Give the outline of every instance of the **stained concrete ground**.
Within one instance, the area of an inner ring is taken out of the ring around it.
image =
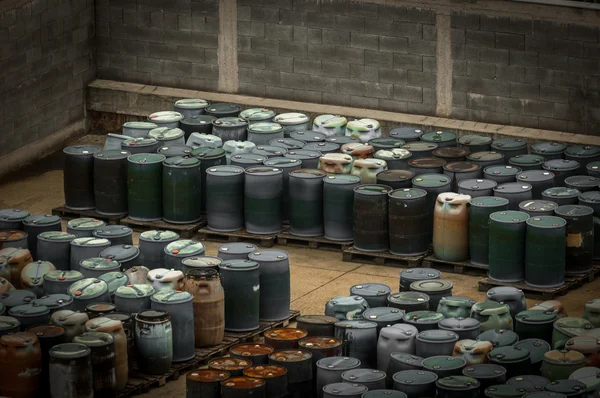
[[[274,246],[290,253],[292,309],[300,310],[302,314],[323,314],[325,302],[335,295],[348,295],[349,287],[355,284],[370,282],[385,283],[394,289],[398,289],[400,268],[342,261],[341,252],[325,251],[284,246]],[[0,181],[0,208],[18,208],[27,209],[31,214],[50,213],[53,208],[64,204],[63,187],[62,156],[58,153],[21,172]],[[585,301],[600,296],[600,278],[559,298],[564,304],[570,316],[581,316]],[[450,273],[442,273],[442,278],[452,282],[454,295],[470,297],[478,301],[484,300],[484,293],[477,290],[479,277]],[[169,382],[164,386],[150,391],[143,397],[178,396],[185,396],[185,377],[180,377],[177,381]],[[78,142],[102,146],[104,141],[103,136],[87,136]],[[219,243],[205,242],[207,255],[216,255],[216,249]],[[528,298],[528,307],[540,301]],[[137,245],[137,232],[133,240]]]

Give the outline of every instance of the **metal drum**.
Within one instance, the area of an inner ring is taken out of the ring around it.
[[[41,232],[38,236],[37,249],[37,259],[51,262],[57,270],[69,270],[70,264],[70,242],[77,237],[76,236],[66,232],[51,231]]]
[[[79,238],[73,239],[70,243],[71,247],[70,254],[70,269],[76,271],[80,271],[80,262],[85,259],[96,257],[98,257],[101,252],[110,246],[110,240],[102,238],[86,237],[84,238]]]
[[[309,118],[306,114],[292,112],[290,113],[283,113],[278,115],[274,117],[273,121],[283,126],[284,130],[284,137],[290,137],[293,132],[304,131],[309,131],[311,127]],[[323,134],[324,137],[325,134],[315,132],[318,134]]]
[[[172,270],[182,270],[182,260],[185,258],[198,256],[205,254],[205,246],[199,241],[187,239],[182,239],[170,243],[164,248],[165,260],[165,267]]]
[[[580,195],[580,191],[576,189],[563,187],[553,187],[555,188],[550,188],[542,192],[542,198],[556,203],[559,206],[574,204],[578,204],[578,196]]]
[[[99,253],[98,257],[112,260],[117,261],[120,263],[122,269],[125,270],[137,265],[140,265],[139,253],[139,249],[132,245],[124,244],[126,245],[115,245],[108,248]]]
[[[492,138],[487,136],[475,135],[461,135],[457,140],[460,147],[468,148],[471,153],[476,152],[489,151],[491,148]]]
[[[433,356],[423,360],[423,368],[428,371],[435,373],[439,378],[462,374],[462,370],[466,365],[466,360],[460,357],[446,356]]]
[[[270,347],[274,348],[275,351],[285,349],[295,349],[299,348],[299,341],[307,337],[307,333],[306,331],[294,328],[278,328],[276,329],[272,329],[264,333],[265,344]]]
[[[144,153],[128,156],[128,201],[129,217],[135,220],[146,221],[160,220],[162,216],[162,162],[166,159],[164,155]]]
[[[320,170],[304,169],[293,170],[289,174],[290,226],[290,232],[292,235],[305,236],[319,236],[323,234],[323,180],[327,173]]]
[[[363,297],[367,302],[371,308],[378,307],[387,307],[387,298],[391,292],[391,288],[385,284],[377,283],[364,283],[362,284],[355,285],[350,288],[350,295],[353,295]]]
[[[197,222],[201,216],[201,206],[197,206],[202,201],[201,184],[202,176],[201,171],[200,160],[194,157],[186,156],[180,157],[172,157],[164,160],[162,170],[162,195],[163,219],[167,222],[177,224],[185,224]]]
[[[470,152],[468,149],[459,147],[446,147],[442,148],[438,148],[432,152],[433,156],[446,160],[448,163],[453,162],[465,161],[467,156]]]
[[[283,367],[287,369],[288,391],[292,392],[291,396],[301,398],[301,397],[312,396],[313,384],[312,355],[310,352],[303,350],[280,350],[269,355],[269,364]]]
[[[419,280],[411,283],[409,290],[427,294],[429,298],[429,309],[434,312],[438,307],[439,302],[443,297],[452,296],[452,290],[453,286],[450,281],[439,279],[433,279],[431,280]]]
[[[109,240],[112,246],[117,245],[133,245],[133,231],[130,227],[122,225],[109,225],[107,226],[100,227],[93,231],[92,235],[97,238],[104,238]]]
[[[396,127],[389,130],[389,137],[403,140],[406,142],[412,142],[419,141],[421,136],[423,132],[420,127],[416,126],[405,126],[401,127]]]
[[[104,227],[107,225],[104,221],[92,218],[75,218],[67,222],[66,229],[67,233],[72,234],[79,238],[80,237],[93,237],[93,231],[98,228]]]
[[[114,302],[118,311],[129,314],[135,314],[151,308],[151,297],[156,291],[151,285],[145,284],[132,284],[118,287],[115,292]]]
[[[548,171],[534,170],[528,170],[530,171],[525,171],[517,175],[516,178],[517,182],[522,183],[526,183],[532,186],[532,197],[535,199],[542,199],[542,192],[549,188],[554,187],[555,183],[554,178],[554,174]]]
[[[91,349],[82,344],[70,343],[56,345],[49,350],[49,377],[50,381],[49,392],[52,397],[91,398],[95,396],[91,355]]]
[[[335,323],[335,337],[345,343],[342,348],[342,355],[357,358],[364,367],[376,367],[377,363],[376,357],[378,336],[376,323],[363,320],[344,320]]]
[[[432,231],[433,231],[433,215],[436,199],[439,193],[451,191],[451,178],[442,174],[424,174],[412,179],[412,187],[421,189],[427,192],[426,198],[427,202],[427,231]],[[432,232],[431,232],[428,238],[428,242],[431,242],[432,238]]]
[[[489,277],[495,280],[507,282],[517,282],[523,280],[525,276],[525,239],[527,227],[526,221],[530,218],[526,213],[514,211],[498,211],[490,214],[489,235]]]
[[[542,142],[531,145],[531,153],[544,157],[545,161],[556,159],[562,159],[564,152],[566,148],[566,145],[561,143],[555,142]]]
[[[97,213],[108,215],[115,215],[126,214],[128,210],[127,189],[127,174],[128,172],[127,159],[132,153],[122,150],[106,150],[94,153],[93,168],[93,184],[95,205]]]
[[[135,344],[139,367],[142,372],[148,374],[162,374],[166,372],[170,369],[173,357],[173,347],[174,341],[170,315],[166,311],[148,310],[137,314],[135,318]]]
[[[225,152],[226,158],[226,163],[230,165],[232,156],[246,154],[251,154],[251,152],[256,146],[255,144],[249,141],[238,141],[230,140],[225,142],[222,146]],[[220,138],[216,137],[220,142]]]
[[[335,323],[338,322],[338,319],[334,317],[323,315],[306,315],[297,317],[297,328],[303,330],[307,331],[307,336],[334,336],[335,327]]]
[[[324,142],[327,137],[324,133],[314,131],[306,130],[297,130],[299,131],[294,131],[290,133],[289,137],[293,139],[307,143],[317,143]]]
[[[508,210],[508,200],[504,198],[485,196],[471,199],[469,210],[469,238],[470,262],[477,265],[487,266],[489,263],[489,245],[490,215],[495,212]]]
[[[18,248],[27,249],[28,245],[27,239],[27,235],[24,231],[14,230],[0,230],[0,249],[5,248]]]
[[[579,190],[580,192],[584,192],[596,190],[600,184],[600,178],[591,176],[583,175],[578,175],[574,176],[568,177],[565,180],[564,185],[569,188],[573,188]]]
[[[85,278],[73,283],[69,288],[69,295],[73,296],[75,310],[83,311],[88,304],[95,302],[111,302],[107,283],[99,279],[91,278]]]
[[[193,296],[187,292],[163,290],[156,293],[151,297],[151,309],[155,311],[164,311],[169,313],[171,318],[173,345],[173,362],[183,362],[191,359],[195,357],[194,316]]]
[[[53,264],[47,261],[38,260],[38,261],[27,264],[21,271],[21,287],[34,293],[40,298],[43,294],[43,283],[44,281],[43,276],[47,273],[56,270]]]
[[[491,329],[479,334],[476,338],[477,342],[489,342],[494,348],[498,347],[511,346],[515,345],[519,340],[519,335],[513,331],[501,329]]]
[[[376,138],[369,141],[368,144],[372,146],[376,152],[380,150],[384,150],[397,149],[401,147],[407,142],[401,139],[390,137],[379,137],[381,138]]]
[[[241,108],[239,105],[230,103],[212,103],[209,107],[205,108],[207,114],[218,118],[229,117],[236,117],[241,113]]]
[[[517,138],[501,138],[493,141],[491,145],[491,149],[500,153],[504,154],[504,161],[507,162],[509,161],[507,160],[518,155],[525,155],[528,153],[527,148],[527,143],[523,139]]]
[[[146,137],[149,131],[153,129],[158,127],[157,124],[151,122],[135,121],[131,121],[129,122],[125,122],[122,126],[122,131],[123,135],[132,137],[137,138],[141,138]]]
[[[566,178],[577,175],[580,165],[577,161],[571,160],[557,159],[552,160],[548,160],[542,165],[543,169],[554,173],[555,177],[555,182],[557,186],[563,186]]]
[[[190,146],[184,145],[170,145],[168,146],[164,146],[158,149],[156,153],[163,155],[167,158],[178,156],[182,156],[191,155],[191,153],[194,148]]]
[[[333,316],[341,320],[359,320],[364,318],[362,316],[365,310],[369,308],[367,301],[362,296],[335,296],[325,304],[325,315],[329,316]]]
[[[42,396],[43,387],[41,383],[42,373],[42,356],[39,342],[34,333],[18,332],[16,334],[0,337],[0,379],[4,381],[0,386],[0,394],[4,396],[21,397]]]
[[[582,205],[588,206],[594,210],[593,220],[594,222],[594,246],[593,255],[595,260],[600,259],[600,192],[596,191],[587,191],[589,192],[582,193],[579,197],[579,204]]]
[[[212,130],[212,134],[222,139],[223,142],[231,140],[240,141],[245,141],[247,138],[247,132],[248,122],[240,117],[223,117],[217,119],[212,122],[213,127]]]
[[[121,150],[130,152],[132,154],[142,154],[155,153],[161,145],[156,139],[152,138],[145,138],[133,138],[122,141],[121,146]]]
[[[259,155],[251,153],[239,153],[231,156],[229,163],[233,166],[238,166],[246,169],[257,166],[262,165],[269,159],[267,156]]]
[[[486,167],[483,172],[484,178],[495,181],[499,184],[502,184],[516,181],[516,176],[523,171],[521,168],[508,165],[495,165]]]
[[[354,188],[354,222],[353,226],[354,246],[357,250],[376,252],[389,250],[388,219],[388,193],[392,190],[387,185],[361,185]]]
[[[174,104],[174,111],[180,113],[184,118],[194,116],[201,115],[205,114],[206,108],[210,105],[207,101],[203,99],[190,98],[188,99],[183,99],[177,100]]]
[[[17,319],[20,323],[20,328],[22,332],[31,326],[48,323],[50,318],[50,309],[46,306],[30,303],[28,304],[24,304],[11,307],[8,311],[8,315]]]
[[[247,140],[252,142],[258,145],[268,145],[271,140],[276,139],[284,139],[283,127],[279,123],[266,122],[257,122],[252,124],[248,125],[247,130]]]
[[[264,161],[265,166],[273,167],[281,169],[283,172],[282,176],[283,178],[283,189],[282,210],[283,214],[282,216],[285,221],[289,220],[289,174],[290,172],[301,168],[302,162],[299,160],[289,159],[282,157],[274,157]],[[228,217],[232,217],[229,214]]]
[[[288,392],[287,373],[287,369],[283,367],[275,365],[267,365],[265,366],[255,366],[248,368],[243,371],[244,376],[248,377],[248,378],[264,380],[266,383],[266,397],[281,398],[286,397]]]
[[[393,374],[393,382],[394,390],[402,392],[409,397],[431,397],[435,396],[436,388],[436,381],[438,380],[438,376],[433,372],[422,370],[406,370]]]
[[[401,148],[395,148],[393,149],[384,149],[376,151],[374,155],[374,158],[385,161],[389,170],[409,170],[409,162],[412,158],[412,154],[409,150]],[[416,165],[412,165],[413,168]],[[419,159],[414,159],[417,161]]]
[[[506,369],[500,365],[490,364],[478,364],[465,367],[461,373],[466,376],[476,379],[480,384],[480,392],[493,385],[506,383]]]
[[[221,398],[221,382],[231,377],[229,372],[212,369],[198,369],[186,373],[186,398],[204,397],[207,398]]]
[[[277,168],[263,166],[251,167],[245,171],[245,222],[247,232],[257,234],[272,234],[281,232],[282,226],[281,202],[283,190],[283,185],[282,170]]]
[[[410,256],[421,254],[427,252],[430,241],[431,234],[427,230],[428,207],[427,206],[427,192],[421,189],[413,188],[396,189],[389,193],[389,228],[390,250],[393,254]]]
[[[49,351],[55,346],[59,344],[66,343],[66,339],[65,328],[61,326],[51,325],[43,325],[41,324],[27,328],[26,332],[36,335],[39,341],[42,354],[42,378],[41,382],[44,389],[47,389],[50,383],[48,372],[50,358]]]
[[[161,147],[172,145],[184,145],[185,141],[184,132],[179,128],[175,128],[159,127],[152,130],[148,133],[148,138],[154,139],[158,142],[159,146],[156,150],[157,150]]]
[[[116,306],[111,303],[103,303],[99,302],[97,303],[88,304],[85,309],[86,314],[92,319],[96,318],[103,317],[116,312]]]
[[[198,133],[211,134],[213,126],[212,123],[217,118],[210,115],[199,115],[197,116],[186,117],[180,121],[179,126],[185,133],[185,140],[187,141],[192,133],[196,132]]]
[[[522,171],[535,170],[541,170],[542,166],[545,161],[545,157],[533,154],[526,154],[524,155],[518,155],[509,159],[509,164],[513,166],[521,168]]]
[[[94,396],[115,396],[117,392],[116,389],[116,373],[115,369],[116,365],[114,339],[110,334],[101,332],[87,332],[74,338],[73,343],[80,344],[87,346],[91,352],[91,358],[94,383]]]
[[[433,156],[433,151],[437,149],[438,145],[434,143],[420,142],[410,142],[402,146],[402,149],[408,150],[411,154],[411,160],[422,158],[426,157],[429,158]]]
[[[482,167],[476,163],[464,161],[454,162],[443,165],[443,174],[451,178],[451,184],[452,190],[456,192],[458,189],[458,185],[461,181],[473,179],[480,179],[482,176]]]
[[[99,279],[107,283],[109,293],[111,298],[110,302],[114,301],[114,295],[117,289],[122,286],[126,286],[129,282],[127,277],[124,273],[120,272],[109,272],[102,275],[97,279]]]
[[[244,225],[244,215],[243,211],[244,205],[243,198],[244,186],[244,169],[237,166],[231,166],[224,165],[208,168],[206,171],[206,201],[208,228],[217,231],[235,231],[243,229]]]
[[[148,269],[165,268],[165,257],[164,248],[170,243],[179,239],[179,235],[173,231],[161,230],[150,230],[139,234],[140,263],[145,265]]]
[[[476,379],[465,376],[451,376],[449,377],[441,378],[436,383],[436,397],[443,398],[451,398],[466,397],[479,398],[480,384]]]
[[[505,163],[503,154],[499,152],[493,151],[482,151],[480,152],[473,152],[467,155],[467,160],[478,164],[484,169],[489,166],[498,165],[504,165]]]
[[[550,216],[554,215],[554,210],[559,206],[554,202],[546,200],[532,200],[530,201],[524,201],[519,204],[519,210],[528,214],[532,217],[546,216]]]
[[[340,384],[341,380],[341,374],[346,371],[358,368],[362,364],[358,359],[350,357],[345,357],[335,356],[321,359],[316,362],[316,393],[319,398],[323,397],[323,389],[327,386],[336,383]],[[331,389],[331,386],[326,388]]]
[[[20,289],[16,290],[7,291],[0,295],[0,303],[6,307],[6,312],[8,312],[11,308],[16,306],[30,303],[36,299],[36,295],[30,291]]]
[[[499,197],[505,198],[509,200],[508,209],[517,211],[519,203],[526,200],[533,200],[532,190],[532,186],[529,184],[521,182],[515,182],[513,183],[507,183],[499,185],[494,188],[494,196]]]
[[[555,211],[556,216],[563,218],[566,222],[566,271],[566,275],[581,274],[588,272],[593,266],[594,234],[594,224],[593,215],[594,211],[591,207],[580,205],[566,205],[558,207]]]
[[[558,317],[554,312],[550,311],[530,310],[526,310],[517,314],[515,318],[515,331],[521,339],[538,338],[550,343],[552,340],[553,324]]]
[[[396,308],[386,307],[377,307],[371,308],[365,310],[363,314],[364,319],[377,324],[377,329],[378,333],[385,327],[401,323],[405,313],[403,311]]]
[[[292,151],[296,150],[301,149],[306,145],[305,141],[298,140],[290,138],[284,138],[282,139],[275,139],[270,141],[269,144],[271,146],[276,146],[284,148],[288,151]],[[336,137],[339,138],[344,138],[342,137]]]
[[[65,160],[64,169],[64,184],[65,206],[72,209],[80,210],[95,209],[94,192],[94,153],[100,151],[100,147],[88,145],[78,145],[64,148],[63,152]]]
[[[27,210],[15,209],[0,209],[0,229],[13,230],[23,230],[23,220],[30,215]]]
[[[352,175],[337,175],[333,176],[328,176],[323,178],[323,216],[324,234],[327,239],[339,241],[349,241],[353,239],[353,222],[354,190],[360,183],[360,178]]]
[[[313,121],[312,130],[316,132],[320,132],[324,134],[328,137],[337,136],[343,136],[345,132],[345,128],[347,124],[347,120],[345,117],[338,115],[324,114],[316,117]]]
[[[412,185],[412,181],[414,174],[407,170],[386,170],[378,173],[376,177],[377,179],[377,184],[390,186],[392,189],[397,190],[395,189],[410,188]]]
[[[498,185],[495,181],[483,179],[466,179],[468,180],[463,180],[458,183],[457,190],[458,194],[468,195],[472,198],[487,196],[493,196],[494,192],[494,188]]]
[[[386,373],[382,371],[375,369],[370,369],[358,368],[345,371],[341,376],[343,382],[344,382],[362,385],[366,387],[370,390],[384,389],[385,385]]]
[[[598,161],[600,160],[600,147],[596,146],[580,145],[571,145],[566,148],[564,153],[565,159],[569,160],[573,160],[578,162],[580,166],[578,170],[578,174],[585,174],[587,164],[591,162]]]
[[[225,330],[230,331],[248,331],[257,329],[259,327],[260,299],[260,282],[259,265],[257,262],[248,260],[229,260],[223,262],[219,267],[222,278],[222,283],[225,294]]]
[[[321,152],[310,150],[298,149],[300,150],[296,150],[290,151],[284,154],[283,157],[291,159],[294,159],[302,161],[302,168],[318,169],[319,160],[322,156]]]
[[[440,271],[430,268],[412,268],[410,269],[406,269],[400,272],[400,276],[399,289],[402,292],[407,292],[411,290],[410,287],[412,283],[418,281],[440,279],[441,275]]]
[[[70,285],[75,282],[79,280],[84,278],[82,274],[78,271],[57,271],[51,271],[45,274],[43,278],[44,278],[43,289],[44,295],[55,294],[62,294],[67,292]]]
[[[446,162],[445,160],[433,157],[421,157],[423,158],[412,159],[408,161],[409,171],[413,172],[413,175],[416,176],[423,174],[442,174],[442,168],[446,166]]]
[[[289,317],[290,301],[290,276],[289,255],[286,251],[271,249],[266,249],[249,254],[248,259],[259,264],[260,278],[260,320],[269,322],[274,321],[278,321]]]
[[[283,156],[287,151],[283,148],[275,146],[257,146],[251,150],[251,154],[256,155],[264,156],[268,158],[279,157]]]
[[[231,260],[244,260],[248,259],[248,255],[258,250],[257,246],[253,244],[242,242],[232,242],[220,245],[217,249],[218,253],[218,257],[224,261]]]
[[[248,343],[246,344],[239,344],[235,345],[229,349],[229,355],[233,358],[249,360],[254,366],[259,365],[268,365],[268,356],[275,351],[273,347],[271,347],[265,344],[254,343]]]
[[[600,161],[594,161],[596,162],[592,162],[588,163],[586,167],[588,175],[596,177],[600,177]],[[0,213],[1,215],[1,210]]]
[[[28,248],[33,258],[37,260],[37,237],[40,233],[48,231],[61,231],[62,229],[61,223],[62,219],[58,216],[50,215],[35,214],[37,215],[31,215],[23,219],[23,229],[27,234],[28,244]]]
[[[451,132],[443,131],[437,131],[424,133],[419,137],[421,141],[433,143],[437,144],[439,148],[446,147],[456,147],[457,143],[456,134]]]
[[[480,322],[474,319],[467,317],[468,318],[460,317],[447,317],[439,322],[438,325],[439,329],[455,333],[458,337],[457,341],[470,339],[471,340],[475,339],[480,333]],[[424,335],[432,338],[433,336],[430,334],[437,331],[426,331],[422,333],[431,332]],[[416,352],[418,356],[427,357],[422,352],[420,353]],[[449,353],[452,354],[454,347],[453,343]],[[422,339],[417,341],[424,341]]]

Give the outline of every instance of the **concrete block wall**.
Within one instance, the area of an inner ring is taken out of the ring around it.
[[[97,69],[98,78],[171,87],[213,91],[217,91],[218,71],[217,57],[219,22],[218,17],[219,0],[95,0]]]
[[[54,133],[84,118],[86,86],[95,78],[94,41],[94,0],[29,0],[25,1],[8,1],[0,5],[0,116],[2,130],[0,137],[0,157],[20,148],[49,137]]]

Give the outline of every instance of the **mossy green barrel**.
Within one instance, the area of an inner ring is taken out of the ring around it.
[[[212,167],[220,165],[224,165],[228,162],[226,160],[225,150],[222,148],[207,148],[201,147],[193,150],[192,155],[198,158],[201,163],[200,167],[202,176],[201,183],[201,200],[200,205],[202,214],[206,213],[206,195],[207,191],[206,186],[206,170]]]
[[[205,175],[206,183],[206,191],[207,227],[212,230],[221,232],[236,231],[240,230],[244,228],[244,168],[232,165],[221,165],[208,168]]]
[[[541,216],[539,217],[533,217],[527,220],[526,245],[525,268],[525,282],[529,285],[537,287],[555,287],[564,284],[566,249],[566,221],[562,218],[551,216]]]
[[[427,221],[428,211],[427,204],[427,192],[421,189],[415,188],[405,188],[391,191],[389,194],[389,229],[390,251],[395,254],[408,256],[421,254],[427,252],[430,241],[430,233],[427,228]]]
[[[389,251],[388,214],[388,194],[391,190],[390,186],[373,184],[371,185],[360,185],[354,188],[354,221],[353,225],[354,247],[359,250],[372,252]]]
[[[322,170],[310,169],[300,169],[289,172],[289,196],[290,206],[289,210],[290,232],[292,235],[303,236],[318,236],[323,235],[323,178],[328,174]]]
[[[107,150],[94,153],[94,193],[95,197],[96,211],[101,214],[112,215],[126,214],[128,209],[127,192],[127,179],[128,165],[127,158],[131,155],[129,151],[115,150]]]
[[[490,214],[489,237],[489,277],[495,280],[506,282],[517,282],[525,279],[525,250],[526,222],[529,218],[528,214],[516,211],[500,211]]]
[[[163,163],[162,179],[163,211],[163,219],[167,222],[178,224],[192,223],[198,221],[201,217],[201,208],[198,204],[202,201],[201,182],[203,177],[201,173],[201,163],[199,159],[195,157],[184,156],[167,158]]]
[[[559,206],[555,211],[555,215],[564,219],[567,222],[566,229],[567,242],[566,247],[566,275],[582,274],[591,270],[593,266],[594,232],[593,210],[591,207],[582,205],[567,205]]]
[[[483,196],[471,199],[469,211],[469,238],[470,260],[471,264],[487,266],[489,263],[489,240],[490,216],[493,212],[508,210],[508,200],[504,198],[489,196]]]
[[[135,220],[146,221],[161,220],[163,215],[162,202],[162,162],[166,159],[164,155],[156,154],[143,153],[128,156],[128,201],[129,217]]]
[[[247,232],[257,234],[272,234],[281,232],[282,228],[282,219],[281,202],[283,195],[283,186],[282,169],[266,166],[257,166],[245,170],[244,194],[245,202],[245,224]]]

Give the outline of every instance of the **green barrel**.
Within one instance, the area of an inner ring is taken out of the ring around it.
[[[489,236],[489,277],[492,279],[505,282],[517,282],[523,280],[525,276],[525,248],[526,222],[529,218],[528,214],[521,212],[508,210],[495,212],[490,215]]]
[[[489,240],[490,216],[493,212],[508,210],[508,200],[504,198],[489,196],[483,196],[471,199],[469,211],[469,238],[470,260],[471,264],[487,266],[489,263]]]
[[[323,178],[323,209],[324,235],[327,239],[339,241],[351,241],[353,238],[353,220],[354,190],[360,183],[360,177],[352,175],[331,175]]]
[[[566,178],[577,175],[580,164],[574,160],[556,159],[545,161],[545,163],[542,166],[543,169],[554,173],[557,186],[563,186]]]
[[[553,324],[558,318],[557,314],[553,311],[533,310],[526,310],[519,313],[515,316],[515,331],[519,336],[520,339],[538,338],[550,343],[552,342]]]
[[[296,159],[290,159],[283,157],[273,157],[269,158],[263,162],[264,165],[282,169],[283,185],[282,212],[283,221],[285,222],[289,221],[289,208],[290,204],[289,193],[289,176],[291,171],[296,170],[301,168],[302,162]]]
[[[489,151],[491,147],[492,138],[487,136],[473,135],[461,135],[458,139],[458,146],[466,148],[472,153],[484,151]]]
[[[128,201],[129,217],[135,220],[147,221],[162,220],[162,162],[166,159],[164,155],[143,153],[128,156]]]
[[[456,134],[451,132],[443,131],[436,131],[432,132],[427,132],[421,135],[420,139],[423,141],[437,144],[439,148],[440,147],[455,147],[457,144]]]
[[[588,206],[594,210],[593,218],[594,228],[594,247],[593,254],[594,260],[600,260],[600,191],[588,191],[580,194],[579,199],[579,204],[582,205]]]
[[[289,191],[290,211],[289,215],[290,227],[290,234],[300,236],[319,236],[323,235],[323,178],[328,174],[322,170],[308,169],[293,170],[289,174]]]
[[[574,145],[566,147],[564,155],[567,160],[574,160],[578,162],[580,166],[577,174],[585,174],[587,164],[591,162],[600,160],[600,146],[595,146]]]
[[[578,190],[581,192],[593,191],[597,189],[600,184],[600,177],[596,177],[584,175],[576,175],[565,178],[564,185],[569,188],[573,188]]]
[[[525,267],[525,282],[529,285],[537,287],[554,287],[562,285],[564,283],[566,251],[566,228],[567,222],[559,217],[549,216],[542,216],[538,217],[533,217],[527,220],[526,244]]]
[[[256,166],[245,170],[244,192],[245,208],[245,224],[247,232],[255,234],[272,234],[281,232],[282,228],[282,219],[281,202],[283,195],[283,186],[282,169],[265,166]]]
[[[546,189],[553,188],[555,185],[554,175],[551,171],[533,170],[528,170],[518,174],[516,177],[517,182],[521,182],[526,183],[532,186],[532,199],[542,199],[542,194]]]
[[[199,204],[202,200],[201,182],[204,177],[201,173],[201,163],[199,159],[195,157],[185,156],[167,158],[163,163],[162,182],[163,210],[163,219],[167,222],[178,224],[192,223],[198,221],[201,217],[201,208]]]
[[[555,187],[553,188],[549,188],[542,192],[542,199],[551,201],[555,203],[560,206],[571,204],[577,204],[579,196],[581,192],[577,189],[564,187]]]
[[[442,174],[423,174],[412,179],[412,187],[421,189],[427,192],[426,201],[427,199],[427,231],[431,231],[427,239],[431,243],[433,234],[433,215],[436,201],[438,194],[451,191],[451,185],[452,181],[450,177]]]
[[[513,157],[509,159],[509,165],[521,168],[522,171],[533,170],[541,170],[542,166],[546,159],[542,156],[534,154],[525,154],[523,155],[518,155]]]
[[[223,288],[225,292],[225,330],[238,332],[254,330],[259,327],[260,298],[259,265],[257,262],[249,260],[228,260],[220,264],[219,268],[221,275]]]
[[[527,147],[527,143],[523,139],[519,138],[501,138],[493,141],[491,145],[491,149],[500,153],[504,154],[504,161],[506,165],[510,158],[514,157],[518,155],[524,155],[528,153]]]
[[[200,205],[202,214],[206,213],[206,170],[212,167],[226,164],[226,159],[225,150],[222,148],[209,148],[201,147],[193,150],[192,155],[198,158],[201,163],[200,167],[202,176],[201,183],[201,201]]]
[[[381,138],[376,138],[369,141],[368,142],[369,145],[373,146],[375,153],[379,150],[387,150],[391,149],[400,148],[406,143],[404,140],[392,137],[379,137]]]
[[[561,143],[555,142],[542,142],[531,145],[531,153],[545,157],[545,161],[556,159],[562,159],[564,152],[566,148],[566,145]]]
[[[353,227],[354,243],[354,247],[359,250],[372,252],[387,251],[389,248],[388,219],[388,194],[391,190],[389,186],[372,184],[374,185],[360,185],[354,188],[354,222]]]
[[[390,251],[395,254],[408,256],[422,254],[427,252],[430,242],[430,234],[427,228],[427,218],[428,214],[427,199],[427,192],[421,189],[415,188],[405,188],[392,191],[388,194],[389,198],[389,229]]]
[[[426,157],[433,157],[432,152],[438,148],[438,144],[427,142],[421,141],[419,142],[410,142],[402,146],[402,148],[408,150],[412,154],[411,159],[412,160],[419,158]]]
[[[567,238],[566,251],[566,274],[570,275],[575,274],[582,274],[591,270],[593,266],[594,232],[594,224],[593,215],[594,211],[590,206],[576,205],[566,205],[564,206],[559,206],[555,211],[556,216],[563,218],[566,222],[566,234]]]
[[[242,167],[230,165],[222,165],[208,168],[205,175],[206,183],[206,191],[207,227],[212,230],[225,232],[230,231],[237,231],[244,228],[244,170]]]
[[[127,172],[128,166],[127,157],[131,155],[130,152],[118,150],[108,150],[94,153],[94,191],[96,207],[96,211],[101,214],[127,214]]]

